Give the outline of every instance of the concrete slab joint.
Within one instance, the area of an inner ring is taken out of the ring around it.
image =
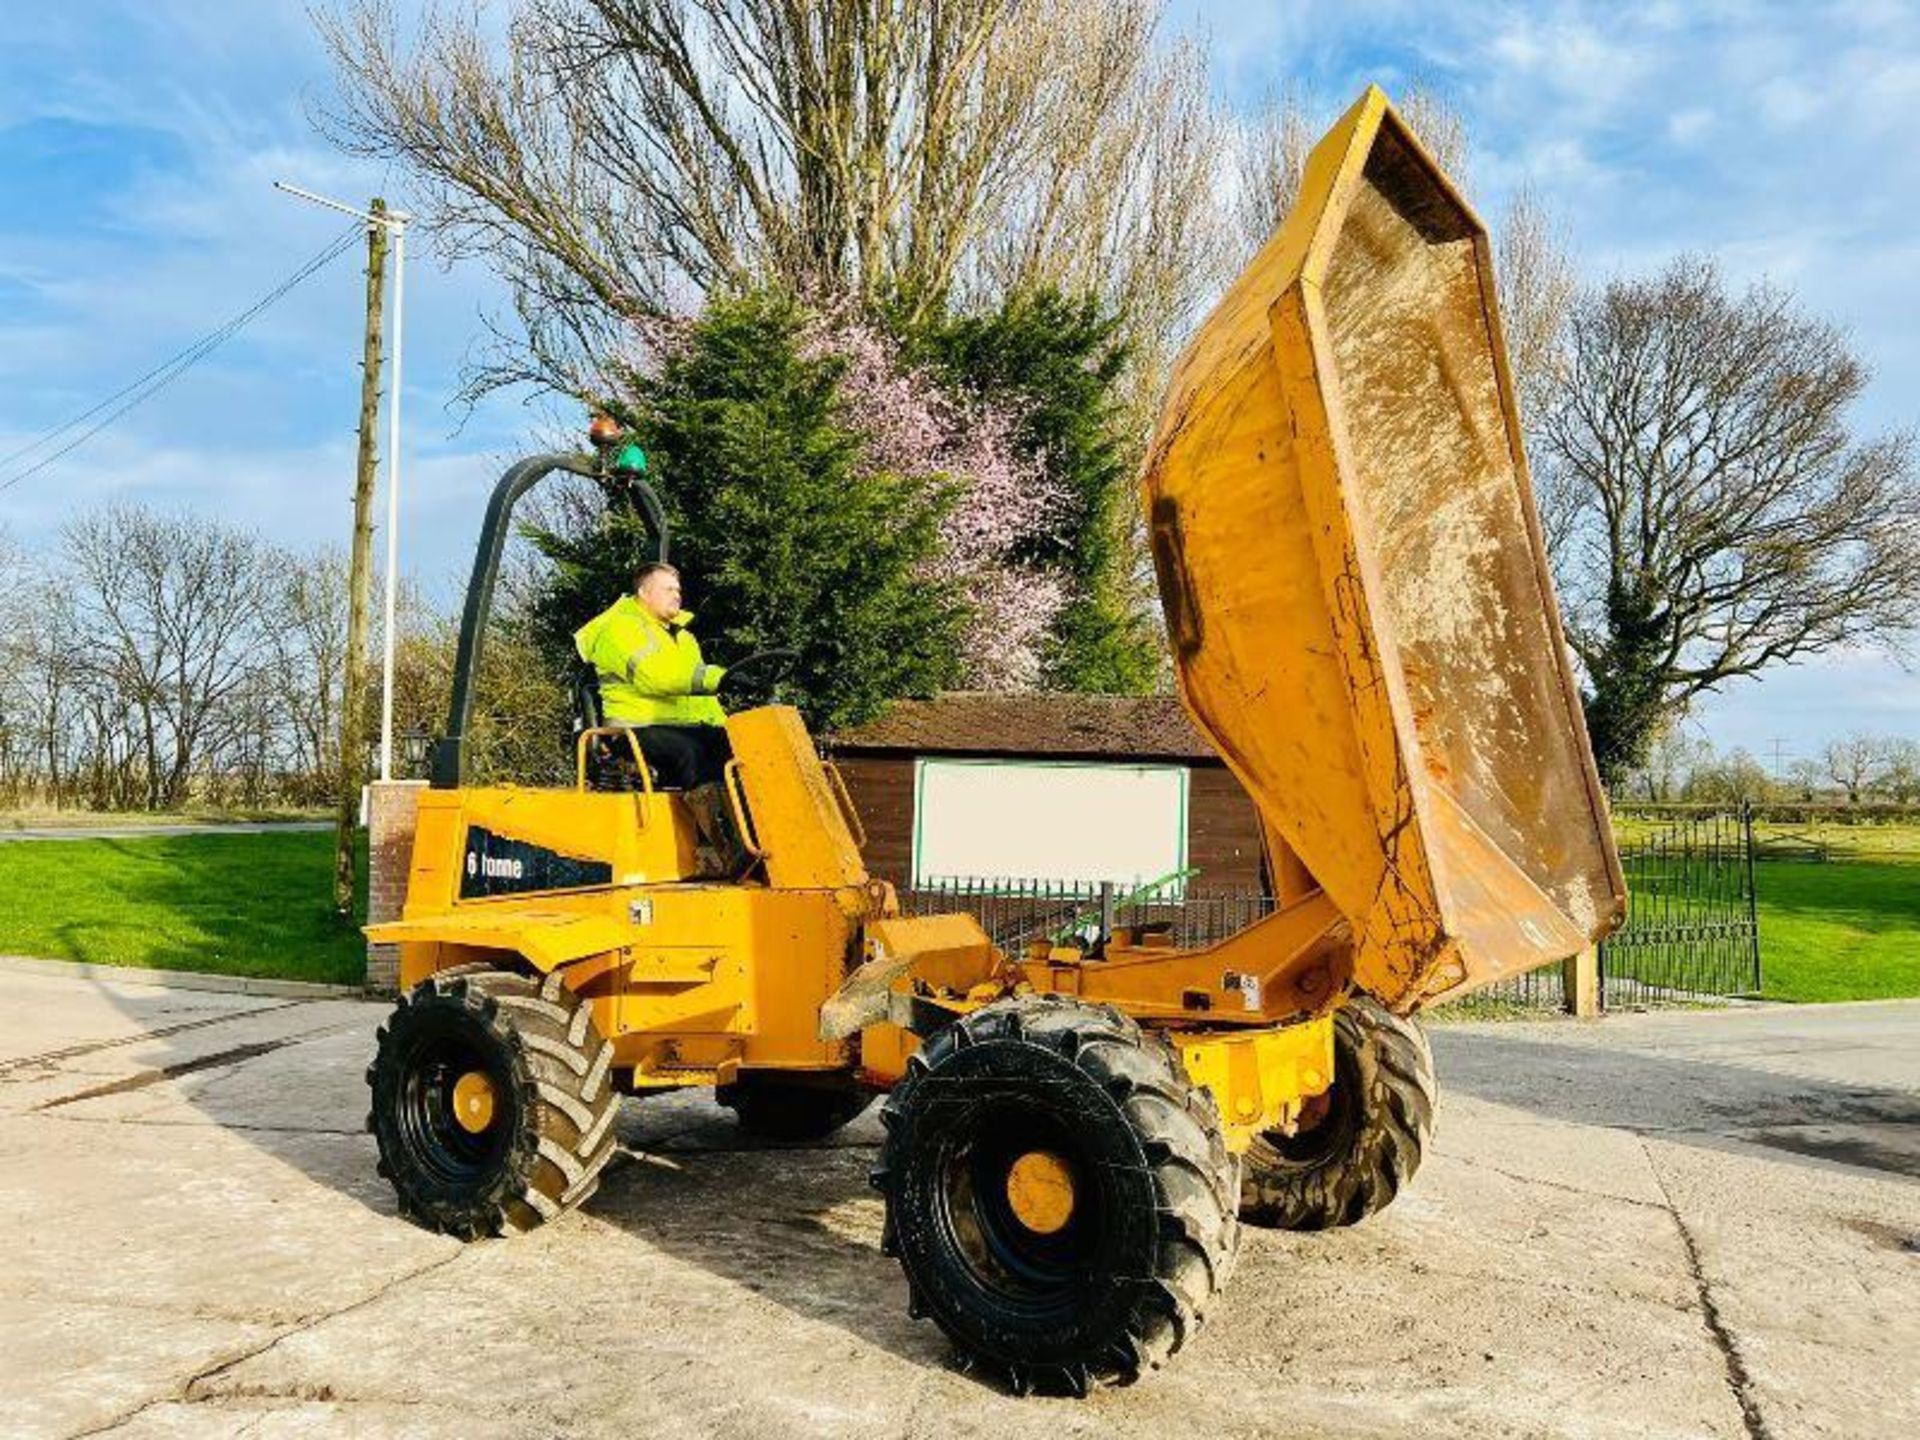
[[[368,895],[368,919],[371,924],[399,918],[404,904],[411,859],[420,792],[426,788],[424,780],[374,781],[367,790],[369,870]],[[377,993],[391,993],[397,988],[399,965],[398,947],[368,944],[366,986]]]

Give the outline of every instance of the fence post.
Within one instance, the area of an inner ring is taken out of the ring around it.
[[[1099,889],[1100,928],[1100,939],[1102,943],[1109,941],[1113,934],[1116,922],[1115,887],[1111,881],[1101,881]]]
[[[1754,862],[1753,808],[1751,802],[1742,802],[1741,821],[1748,919],[1752,957],[1753,993],[1757,995],[1763,990],[1762,960],[1757,909],[1757,892]]]
[[[1599,997],[1598,946],[1590,945],[1562,962],[1563,1007],[1568,1014],[1581,1018],[1595,1018],[1601,1013]]]

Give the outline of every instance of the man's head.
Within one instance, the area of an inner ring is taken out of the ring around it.
[[[677,568],[663,562],[655,562],[643,566],[637,573],[635,583],[635,595],[640,604],[661,621],[669,620],[682,609],[681,582]]]

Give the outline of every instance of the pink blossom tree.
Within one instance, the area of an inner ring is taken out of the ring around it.
[[[908,364],[892,337],[861,320],[830,311],[817,316],[802,337],[803,354],[836,356],[846,367],[839,389],[848,424],[865,439],[864,464],[874,473],[891,472],[954,486],[954,502],[942,525],[942,548],[929,565],[929,575],[958,583],[973,609],[961,656],[965,683],[972,688],[1006,690],[1037,689],[1044,668],[1046,640],[1068,597],[1062,578],[1020,559],[1022,547],[1065,519],[1064,492],[1036,460],[1021,455],[1013,441],[1018,418],[1005,405],[957,400],[926,370]]]

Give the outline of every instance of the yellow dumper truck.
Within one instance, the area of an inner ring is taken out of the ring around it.
[[[1192,950],[1123,927],[1091,944],[1002,953],[968,914],[910,918],[864,867],[855,807],[791,708],[732,715],[724,807],[750,862],[743,879],[700,879],[695,818],[683,795],[657,788],[637,747],[621,791],[588,784],[592,753],[632,741],[582,719],[574,789],[466,786],[465,734],[495,573],[514,501],[547,472],[595,468],[577,456],[524,461],[502,479],[487,513],[462,626],[452,715],[419,810],[404,918],[368,932],[400,947],[402,992],[368,1071],[381,1168],[414,1221],[468,1238],[523,1232],[586,1200],[613,1150],[618,1096],[710,1085],[747,1130],[788,1139],[828,1134],[883,1092],[885,1136],[871,1180],[885,1203],[883,1247],[903,1265],[913,1311],[938,1323],[965,1359],[1024,1389],[1079,1391],[1158,1367],[1192,1338],[1232,1269],[1243,1222],[1301,1229],[1351,1223],[1384,1206],[1419,1165],[1435,1099],[1431,1055],[1411,1015],[1432,1002],[1581,951],[1618,924],[1625,899],[1530,494],[1484,227],[1377,89],[1364,95],[1312,152],[1294,211],[1201,327],[1176,370],[1144,471],[1144,507],[1184,705],[1258,806],[1278,898],[1273,912],[1223,942]]]

